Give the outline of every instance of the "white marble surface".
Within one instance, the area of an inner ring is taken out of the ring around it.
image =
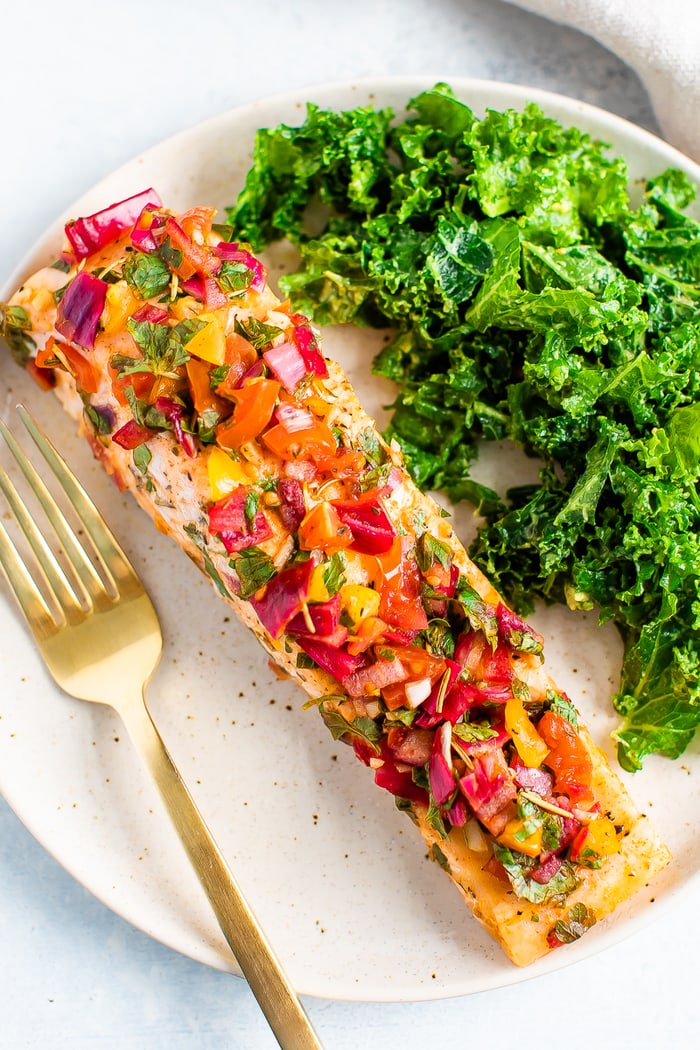
[[[97,179],[146,147],[225,108],[295,87],[331,80],[388,74],[471,75],[540,86],[588,100],[656,131],[647,96],[637,79],[619,60],[585,37],[492,0],[359,0],[343,6],[330,0],[186,3],[176,0],[129,0],[108,4],[87,0],[28,0],[2,5],[0,85],[3,112],[0,175],[1,284],[43,228]],[[42,850],[0,799],[0,1050],[147,1050],[258,1050],[276,1045],[244,983],[183,958],[129,927],[84,891]],[[554,1043],[574,1047],[695,1047],[700,1005],[695,986],[696,945],[700,940],[700,900],[696,899],[601,955],[538,980],[466,998],[419,1004],[366,1004],[310,1000],[306,1003],[328,1050],[471,1044],[502,1039],[526,1049]]]

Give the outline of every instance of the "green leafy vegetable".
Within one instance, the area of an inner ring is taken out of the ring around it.
[[[309,106],[303,126],[263,130],[257,136],[253,165],[228,222],[257,249],[279,237],[289,237],[301,253],[300,269],[283,280],[284,292],[320,325],[343,322],[394,328],[394,337],[375,359],[374,370],[400,387],[387,437],[400,440],[416,483],[471,501],[485,520],[469,553],[515,606],[527,613],[536,599],[564,602],[574,609],[594,609],[620,629],[626,650],[615,704],[623,720],[616,734],[622,766],[636,770],[650,751],[676,758],[689,743],[700,721],[700,226],[686,211],[696,193],[681,171],[668,171],[649,179],[638,206],[630,202],[625,164],[587,134],[546,117],[535,104],[479,118],[441,83],[410,102],[404,118],[366,106],[340,114]],[[481,441],[511,439],[542,462],[539,483],[515,488],[501,497],[469,476]],[[465,592],[456,595],[474,626],[484,626],[478,597]]]

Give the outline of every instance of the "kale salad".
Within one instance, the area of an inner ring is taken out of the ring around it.
[[[601,622],[613,620],[623,637],[624,659],[614,705],[622,720],[615,734],[621,766],[636,771],[649,753],[679,757],[700,725],[700,225],[686,212],[695,192],[684,173],[672,169],[645,184],[640,205],[631,203],[625,162],[587,134],[549,118],[535,105],[478,117],[442,83],[409,101],[405,118],[367,106],[340,113],[308,105],[304,124],[258,131],[253,164],[228,221],[255,250],[284,237],[300,250],[300,269],[281,280],[284,293],[319,325],[349,323],[393,329],[393,338],[373,362],[373,371],[396,382],[398,392],[388,433],[399,440],[416,483],[471,502],[484,520],[469,554],[520,612],[528,612],[537,599],[598,612]],[[539,482],[511,489],[502,498],[470,475],[482,441],[511,439],[540,461]]]

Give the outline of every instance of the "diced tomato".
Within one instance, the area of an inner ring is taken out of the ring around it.
[[[537,725],[537,731],[551,751],[543,762],[555,775],[555,786],[557,790],[568,795],[573,800],[582,804],[593,801],[594,797],[591,790],[592,762],[590,755],[577,731],[569,721],[557,713],[550,710],[543,715]]]
[[[348,650],[351,654],[358,654],[364,652],[374,644],[380,641],[384,636],[387,626],[384,621],[378,617],[372,616],[367,616],[359,625],[351,636],[347,646]]]
[[[29,358],[25,366],[26,370],[43,390],[50,390],[56,385],[56,377],[53,368],[38,366],[34,358]]]
[[[112,440],[121,447],[127,450],[132,450],[143,444],[149,440],[154,436],[154,432],[147,428],[142,426],[132,419],[126,423],[112,436]]]
[[[334,505],[339,516],[345,525],[349,526],[353,536],[353,549],[365,554],[379,555],[388,552],[392,547],[397,534],[385,510],[378,501],[335,501]]]
[[[393,726],[388,730],[387,739],[388,746],[396,761],[417,767],[424,766],[429,759],[433,740],[433,732],[427,729],[401,726]]]
[[[211,231],[212,223],[216,213],[216,209],[209,207],[195,207],[184,212],[179,215],[179,224],[187,236],[192,239],[196,233],[204,235]]]
[[[601,866],[605,857],[620,852],[620,846],[615,827],[611,820],[604,816],[599,816],[587,824],[582,826],[572,843],[570,855],[572,861],[595,868]]]
[[[236,404],[233,419],[224,423],[217,427],[216,434],[218,444],[225,448],[236,449],[259,436],[271,419],[280,389],[278,381],[262,378],[247,379],[241,387],[231,393],[231,398]]]
[[[229,553],[240,551],[268,539],[272,534],[269,524],[262,510],[256,508],[251,519],[247,512],[247,500],[249,489],[245,486],[240,486],[208,508],[209,530],[218,535]]]
[[[428,627],[428,619],[420,599],[420,574],[417,563],[414,558],[406,555],[401,560],[398,571],[386,581],[382,589],[382,598],[379,610],[379,616],[389,623],[403,629],[420,631]]]
[[[78,348],[58,340],[51,336],[47,339],[45,346],[37,352],[35,362],[37,369],[44,369],[58,367],[69,371],[74,377],[78,388],[84,392],[90,394],[96,393],[99,388],[100,373],[93,361]]]
[[[334,458],[338,449],[334,434],[325,422],[318,421],[308,428],[291,432],[279,424],[267,430],[263,436],[263,441],[272,452],[282,460],[310,459],[318,464],[327,462],[329,458]]]
[[[205,361],[190,356],[186,364],[186,370],[195,411],[199,414],[209,411],[215,411],[221,419],[228,417],[232,411],[231,403],[215,394],[211,387],[210,380],[210,365]]]
[[[305,516],[298,527],[299,547],[304,550],[312,550],[316,549],[328,551],[344,549],[350,546],[354,540],[349,528],[343,524],[332,504],[326,501],[322,501],[312,508]]]
[[[61,349],[75,378],[78,389],[89,394],[95,394],[99,388],[100,378],[100,371],[93,362],[76,347],[68,344],[61,344]]]
[[[192,241],[174,218],[168,217],[165,222],[164,235],[169,239],[171,248],[182,254],[179,265],[173,267],[179,276],[186,279],[196,274],[204,277],[214,275],[221,267],[221,260],[207,247],[199,245]]]

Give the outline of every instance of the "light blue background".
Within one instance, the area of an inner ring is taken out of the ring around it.
[[[2,108],[0,183],[0,284],[43,229],[93,182],[144,148],[225,108],[308,84],[386,74],[426,73],[440,80],[464,74],[534,85],[582,98],[656,130],[645,91],[629,69],[593,41],[493,0],[377,0],[240,3],[127,0],[121,2],[29,0],[4,6],[0,29],[0,96]],[[44,852],[0,799],[0,1050],[217,1050],[224,1047],[257,1050],[276,1046],[244,982],[191,962],[134,930],[91,897]],[[538,980],[462,999],[423,1004],[364,1004],[306,1000],[327,1050],[508,1045],[520,1048],[695,1047],[700,1008],[694,971],[700,934],[698,896],[660,921],[599,956]]]

